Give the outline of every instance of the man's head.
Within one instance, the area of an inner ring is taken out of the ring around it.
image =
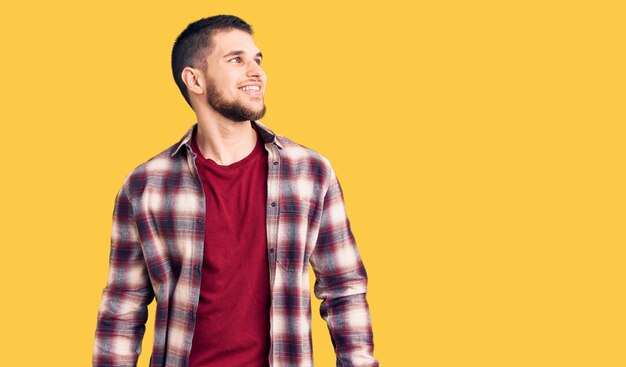
[[[226,15],[221,15],[202,19],[190,24],[178,37],[172,50],[172,70],[176,83],[188,104],[196,111],[205,105],[227,118],[234,121],[254,120],[259,119],[265,114],[264,96],[266,77],[260,66],[262,55],[252,39],[253,30],[250,25],[238,17]]]

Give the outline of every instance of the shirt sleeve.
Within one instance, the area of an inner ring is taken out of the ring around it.
[[[380,365],[373,355],[373,336],[368,303],[366,299],[367,275],[359,254],[346,212],[342,190],[333,171],[330,185],[324,199],[319,233],[316,245],[311,255],[310,259],[316,278],[314,289],[315,296],[322,300],[320,314],[327,324],[337,359],[336,366],[349,366],[372,367]]]
[[[125,189],[126,181],[116,196],[112,225],[108,280],[103,292],[101,303],[99,307],[97,321],[92,362],[94,367],[109,367],[136,366],[138,357],[141,352],[141,346],[148,314],[147,306],[155,296],[149,279],[131,203]]]

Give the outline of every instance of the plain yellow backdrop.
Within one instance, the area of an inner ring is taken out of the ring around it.
[[[253,25],[268,77],[266,126],[329,157],[342,184],[353,229],[370,278],[369,295],[377,355],[383,366],[626,366],[625,175],[625,9],[621,1],[465,1],[303,2],[253,1],[115,2],[41,1],[4,3],[0,12],[2,158],[2,232],[0,326],[1,366],[89,366],[97,312],[108,269],[109,240],[114,198],[124,178],[133,168],[177,141],[196,120],[170,77],[170,51],[176,36],[193,20],[222,13],[239,15]],[[334,366],[333,347],[315,301],[313,308],[314,355],[317,366]],[[139,366],[147,366],[152,340],[152,314]]]

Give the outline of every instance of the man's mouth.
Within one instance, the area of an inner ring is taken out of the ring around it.
[[[260,86],[252,85],[250,86],[246,86],[239,88],[240,90],[245,91],[260,91]]]

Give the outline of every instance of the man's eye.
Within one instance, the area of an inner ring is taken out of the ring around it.
[[[234,63],[238,63],[242,60],[241,59],[240,57],[236,57],[231,59],[228,61]]]
[[[255,60],[258,65],[261,65],[261,59],[257,59]]]

